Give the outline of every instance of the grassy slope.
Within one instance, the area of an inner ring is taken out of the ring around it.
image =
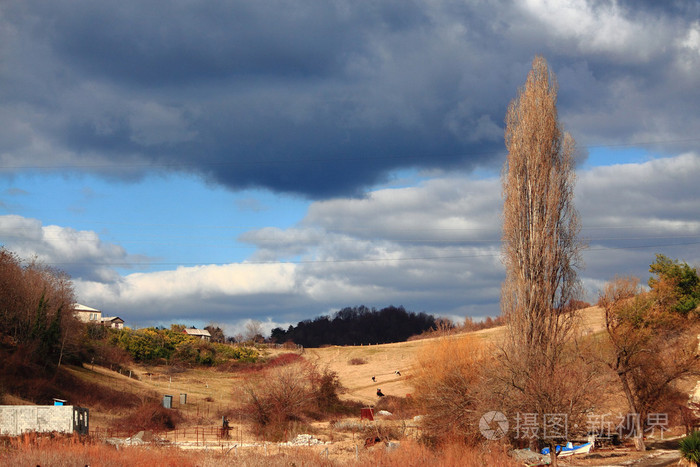
[[[416,356],[425,346],[429,339],[399,343],[364,346],[342,347],[334,346],[317,349],[308,349],[304,352],[306,357],[327,366],[338,374],[342,383],[348,390],[344,397],[370,403],[377,402],[376,392],[379,387],[385,395],[404,396],[412,392],[411,379],[412,367]],[[581,311],[581,323],[583,331],[596,332],[604,329],[604,319],[602,310],[596,307],[591,307]],[[478,337],[496,345],[502,338],[505,327],[497,327],[468,334]],[[349,360],[359,358],[367,361],[366,365],[352,365]],[[371,380],[372,376],[376,376],[376,383]],[[456,335],[451,338],[459,338],[464,335]],[[402,376],[394,374],[398,370]]]
[[[173,395],[173,406],[184,411],[192,423],[207,421],[213,423],[217,420],[221,411],[241,401],[240,389],[246,378],[244,373],[230,373],[207,368],[190,369],[183,371],[166,367],[137,367],[134,371],[139,381],[101,367],[86,365],[86,368],[74,368],[70,370],[72,374],[83,380],[144,398],[155,393],[160,399],[164,394]],[[411,378],[415,357],[430,340],[426,339],[399,343],[365,346],[329,347],[305,350],[302,355],[309,360],[336,372],[347,391],[342,397],[361,401],[368,404],[377,403],[376,391],[380,387],[385,395],[403,396],[412,393]],[[593,307],[581,311],[583,327],[592,331],[601,330],[603,325],[602,313],[600,309]],[[469,334],[497,344],[504,332],[503,326]],[[102,413],[107,409],[101,407],[90,414],[94,425],[105,426],[122,411],[109,414]],[[179,406],[180,393],[187,393],[187,406]],[[354,365],[349,362],[353,359],[366,360],[366,364]],[[273,355],[286,352],[281,350],[269,351]],[[19,403],[17,398],[4,403]],[[450,338],[460,338],[460,334]],[[394,374],[398,370],[402,376]],[[373,383],[372,376],[378,380]]]

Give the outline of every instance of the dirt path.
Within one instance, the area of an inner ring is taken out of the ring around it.
[[[681,457],[679,450],[662,450],[664,451],[659,451],[631,464],[624,464],[625,466],[644,467],[658,467],[676,465]]]

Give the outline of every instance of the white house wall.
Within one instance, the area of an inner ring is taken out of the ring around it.
[[[0,435],[11,436],[17,436],[27,432],[48,432],[73,433],[73,418],[74,406],[0,406]]]

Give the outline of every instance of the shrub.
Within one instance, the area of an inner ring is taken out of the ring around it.
[[[305,414],[312,406],[311,385],[303,364],[285,366],[264,372],[260,377],[248,382],[245,388],[248,397],[247,408],[258,435],[273,440],[282,440],[285,434],[294,434],[287,432],[294,422],[305,420]]]
[[[700,431],[694,431],[694,432],[680,440],[679,444],[679,448],[683,457],[687,460],[696,464],[700,463]]]
[[[330,466],[336,464],[325,455],[310,448],[297,448],[293,450],[266,455],[251,449],[243,449],[232,452],[213,450],[200,450],[192,451],[153,446],[120,446],[119,449],[94,439],[69,436],[38,436],[33,433],[14,438],[5,444],[0,437],[0,465],[10,465],[25,466],[29,465],[58,466],[96,465],[105,467],[130,466],[144,466],[163,467],[167,466],[190,467],[205,465],[209,467],[240,465],[251,467],[287,467],[291,465],[320,466]]]
[[[409,439],[400,441],[400,448],[392,450],[388,449],[376,449],[368,454],[368,461],[364,465],[410,466],[414,465],[443,467],[466,466],[513,467],[524,465],[510,458],[501,445],[493,443],[482,446],[468,446],[458,442],[452,442],[444,443],[440,449],[431,449],[424,445]]]
[[[120,419],[114,423],[115,428],[130,432],[136,432],[144,430],[157,431],[161,431],[172,430],[176,428],[178,423],[182,422],[183,418],[179,411],[164,408],[159,401],[150,400],[144,403],[130,414]]]
[[[439,444],[449,439],[473,442],[479,439],[477,405],[483,386],[483,369],[486,365],[482,345],[469,335],[459,338],[443,338],[426,344],[425,351],[421,352],[415,365],[416,369],[414,381],[415,399],[418,409],[423,411],[422,425],[425,433],[430,433],[431,441]]]
[[[305,359],[301,356],[294,353],[284,353],[275,357],[268,361],[266,366],[269,368],[283,366],[295,363],[299,363]]]
[[[368,424],[361,421],[354,419],[349,420],[341,420],[335,421],[331,423],[331,428],[337,431],[346,432],[359,432],[363,431]]]
[[[283,353],[265,361],[259,361],[252,364],[243,366],[237,365],[232,366],[231,369],[238,369],[244,372],[256,373],[272,369],[273,368],[280,367],[297,363],[307,362],[301,355],[293,353]]]
[[[351,365],[363,365],[368,363],[365,359],[361,358],[353,358],[347,362]]]
[[[178,325],[174,325],[169,329],[147,328],[134,331],[129,329],[122,329],[110,334],[108,341],[112,346],[117,346],[127,352],[135,361],[144,363],[175,362],[210,366],[216,364],[221,364],[231,360],[247,362],[255,362],[258,358],[259,354],[256,349],[217,343],[211,343],[183,333]]]
[[[249,379],[244,389],[248,399],[244,411],[253,423],[257,434],[271,440],[280,440],[310,428],[308,424],[310,420],[320,420],[328,416],[356,411],[356,403],[342,403],[337,394],[343,390],[336,373],[326,369],[321,371],[314,365],[302,360],[296,363],[270,367],[259,373],[257,377]]]

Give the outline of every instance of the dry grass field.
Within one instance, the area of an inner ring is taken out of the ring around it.
[[[223,413],[232,407],[239,407],[243,397],[241,389],[250,374],[243,372],[233,372],[221,371],[215,368],[184,368],[168,366],[135,366],[130,379],[129,374],[121,374],[99,366],[87,365],[83,368],[75,368],[70,370],[82,379],[117,389],[124,394],[132,393],[144,398],[149,394],[160,399],[165,395],[173,395],[173,406],[185,414],[185,424],[219,424]],[[322,368],[327,368],[337,373],[345,391],[340,398],[359,401],[368,405],[375,405],[378,400],[376,393],[379,387],[385,395],[404,397],[413,392],[412,379],[416,358],[434,338],[397,343],[363,346],[332,346],[295,352]],[[594,306],[581,311],[581,324],[584,330],[591,332],[602,330],[604,325],[602,311]],[[470,333],[451,335],[448,339],[460,339],[467,335],[481,339],[488,343],[497,344],[505,331],[502,326]],[[117,411],[91,410],[91,425],[99,430],[109,427],[121,414]],[[262,349],[263,354],[269,358],[291,351],[279,349]],[[180,404],[180,394],[186,394],[186,404]]]
[[[503,452],[489,451],[430,452],[411,440],[413,421],[379,417],[375,424],[360,423],[359,415],[312,423],[309,427],[313,436],[323,444],[301,447],[264,443],[250,431],[250,426],[234,417],[231,421],[231,440],[222,440],[216,435],[221,424],[221,416],[240,406],[244,398],[242,388],[256,373],[248,371],[221,371],[215,368],[183,368],[168,366],[138,366],[132,369],[132,374],[121,374],[102,367],[87,365],[82,368],[72,368],[71,372],[83,380],[109,387],[144,400],[171,394],[173,407],[180,416],[177,431],[157,433],[170,441],[177,441],[182,449],[161,451],[154,457],[135,447],[123,447],[120,452],[131,457],[136,464],[163,465],[221,465],[230,463],[232,455],[248,465],[409,465],[416,465],[419,456],[423,465],[514,465]],[[414,392],[413,379],[418,359],[436,337],[400,343],[349,347],[332,346],[294,351],[308,361],[337,373],[344,389],[341,398],[372,406],[380,400],[375,393],[379,387],[385,395],[403,397]],[[98,447],[73,441],[61,441],[63,447],[25,441],[17,449],[6,452],[7,460],[48,460],[58,458],[58,452],[73,452],[73,460],[92,459],[92,465],[117,465],[126,458],[104,452]],[[123,424],[125,412],[95,407],[90,411],[91,431],[104,435],[107,429]],[[364,449],[363,444],[365,437],[388,430],[403,436],[401,451],[392,454],[384,449]],[[584,333],[601,331],[604,326],[602,311],[594,306],[581,311],[581,326]],[[503,336],[504,328],[498,327],[470,333],[442,336],[448,339],[476,338],[488,344],[497,345]],[[268,359],[292,351],[279,349],[260,349]],[[114,434],[123,437],[134,435],[136,430],[128,430]],[[203,450],[208,454],[199,456],[188,454],[191,449]],[[630,451],[624,458],[631,460],[640,455]],[[568,465],[601,465],[591,461]],[[3,403],[22,403],[21,399],[13,398]],[[186,403],[181,404],[181,394],[186,394]],[[152,409],[144,403],[144,411]],[[464,463],[470,458],[475,464]],[[159,462],[158,457],[170,461]]]
[[[377,402],[376,392],[379,387],[385,395],[403,396],[412,393],[411,378],[416,357],[430,342],[432,338],[398,343],[363,346],[342,347],[332,346],[316,349],[306,349],[304,353],[305,357],[338,373],[341,382],[347,390],[345,398],[358,400],[370,404]],[[596,306],[580,310],[582,331],[587,332],[597,332],[604,329],[604,318],[602,310]],[[474,332],[447,336],[451,339],[459,339],[467,336],[476,337],[492,344],[499,344],[505,330],[502,326]],[[366,364],[356,365],[351,362],[355,359],[366,361]],[[372,382],[372,376],[376,376],[376,382]],[[400,371],[400,376],[394,372]]]

